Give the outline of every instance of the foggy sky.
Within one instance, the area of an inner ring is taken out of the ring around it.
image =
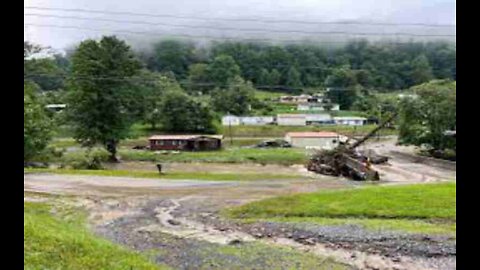
[[[328,36],[311,34],[255,32],[210,29],[208,27],[253,28],[294,31],[338,31],[380,33],[393,33],[397,32],[421,34],[455,34],[455,28],[431,28],[407,26],[331,25],[322,25],[282,23],[242,22],[224,21],[220,18],[263,18],[279,20],[295,20],[321,22],[342,21],[441,24],[455,24],[455,0],[399,0],[395,1],[381,0],[240,0],[137,0],[133,1],[121,0],[77,0],[73,1],[57,0],[24,0],[24,6],[63,8],[70,8],[156,14],[162,14],[214,18],[221,19],[207,21],[187,19],[161,18],[153,18],[134,16],[120,16],[58,11],[32,10],[26,9],[24,13],[44,14],[122,20],[129,20],[159,23],[205,26],[205,29],[198,29],[164,26],[154,26],[124,23],[24,16],[25,23],[71,26],[84,28],[107,29],[148,32],[155,32],[151,35],[132,35],[102,31],[92,31],[76,29],[61,29],[48,27],[25,26],[24,38],[37,43],[59,49],[67,47],[87,38],[96,38],[106,34],[114,34],[137,44],[147,40],[157,39],[169,35],[186,35],[247,38],[296,39],[306,39],[339,40],[350,36]]]

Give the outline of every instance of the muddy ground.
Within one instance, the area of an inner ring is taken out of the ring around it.
[[[92,230],[104,237],[137,250],[148,251],[157,262],[167,264],[176,269],[455,269],[456,257],[456,239],[444,236],[420,235],[387,231],[372,231],[356,225],[328,226],[305,224],[287,224],[271,222],[261,222],[245,224],[224,219],[218,214],[221,209],[273,196],[322,190],[357,187],[366,184],[342,179],[323,176],[310,179],[271,181],[251,181],[247,182],[180,180],[167,180],[71,175],[35,174],[25,173],[24,180],[25,200],[36,200],[36,194],[56,194],[69,196],[55,196],[57,200],[87,209]],[[376,166],[383,179],[380,184],[414,183],[449,180],[455,179],[455,171],[430,164],[414,163],[393,154],[389,165]],[[385,155],[394,150],[408,152],[412,149],[404,149],[388,142],[371,145]],[[249,165],[212,165],[208,168],[230,171],[236,169],[249,170]],[[264,167],[253,165],[250,170],[275,171],[274,167]],[[289,169],[298,173],[299,167],[295,166]],[[289,167],[281,169],[288,174]]]

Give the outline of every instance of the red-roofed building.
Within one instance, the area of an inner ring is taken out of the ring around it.
[[[285,135],[285,140],[290,143],[294,147],[315,148],[324,149],[333,149],[339,145],[340,135],[334,132],[290,132]]]
[[[221,142],[223,138],[223,135],[154,135],[149,138],[150,146],[150,150],[178,150],[195,151],[216,150],[221,148]]]

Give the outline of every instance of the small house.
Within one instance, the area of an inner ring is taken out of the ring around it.
[[[289,143],[294,147],[325,149],[329,150],[333,149],[339,145],[340,135],[334,132],[290,132],[285,135],[285,140]]]
[[[278,114],[277,117],[277,124],[283,126],[305,126],[306,124],[306,115],[304,114]]]
[[[227,115],[222,117],[222,125],[225,126],[236,126],[240,125],[240,118],[236,116],[232,115]]]
[[[274,124],[275,120],[273,116],[243,116],[245,117],[239,116],[228,115],[223,117],[222,118],[222,124],[223,126],[227,126],[232,125],[230,126],[247,125],[265,125]]]
[[[339,104],[335,104],[331,103],[330,104],[326,103],[312,103],[308,102],[310,103],[301,103],[297,105],[297,110],[300,111],[328,111],[328,110],[333,111],[337,111],[341,108],[339,108]],[[330,108],[327,107],[330,106]]]
[[[311,96],[311,95],[301,94],[303,95],[293,96],[281,96],[279,101],[281,102],[279,103],[294,104],[310,102],[318,102],[318,98],[314,97]]]
[[[334,124],[333,118],[332,118],[330,114],[307,114],[306,117],[306,125],[319,125],[330,124]]]
[[[239,117],[241,126],[242,125],[267,125],[272,124],[276,121],[275,120],[273,116],[247,116],[245,117]]]
[[[64,110],[66,108],[66,104],[49,104],[45,106],[46,109],[57,112]]]
[[[223,135],[154,135],[149,138],[150,148],[152,150],[173,150],[196,151],[217,150],[221,148],[222,144]]]
[[[365,125],[367,119],[363,117],[334,117],[334,120],[335,124],[339,125],[343,125],[358,126]]]

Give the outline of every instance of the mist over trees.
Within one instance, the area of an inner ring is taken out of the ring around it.
[[[455,79],[456,48],[452,44],[441,42],[420,43],[416,42],[406,43],[371,43],[365,40],[349,42],[344,46],[332,48],[326,47],[321,44],[317,46],[299,44],[291,45],[272,45],[238,42],[215,42],[204,48],[197,48],[190,42],[166,40],[153,44],[154,49],[147,58],[147,66],[159,71],[170,71],[175,73],[176,78],[193,84],[198,82],[215,84],[225,83],[226,79],[221,76],[229,77],[239,74],[243,78],[259,86],[283,86],[292,88],[303,87],[320,87],[331,86],[332,82],[327,80],[331,76],[346,69],[355,73],[355,83],[363,87],[384,91],[404,89],[426,82],[432,79]],[[215,73],[216,69],[223,69],[225,74],[220,75]],[[343,85],[334,85],[339,88]]]

